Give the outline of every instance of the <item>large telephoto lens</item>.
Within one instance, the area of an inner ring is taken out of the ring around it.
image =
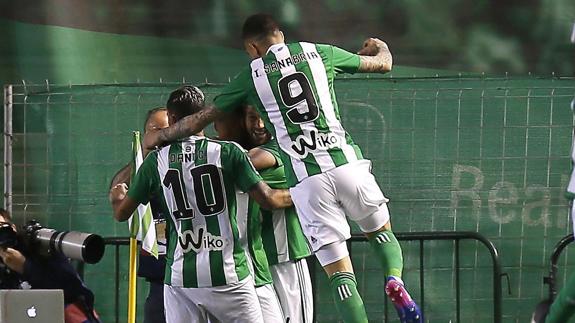
[[[98,235],[73,231],[57,231],[53,229],[42,228],[35,231],[35,242],[39,245],[41,253],[46,253],[59,252],[69,258],[83,261],[87,263],[92,264],[99,262],[104,255],[105,245],[103,238]]]

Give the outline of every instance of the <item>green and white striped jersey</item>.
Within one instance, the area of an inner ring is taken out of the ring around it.
[[[273,265],[284,262],[304,258],[311,254],[310,248],[303,232],[294,205],[288,208],[273,210],[273,211],[262,209],[262,232],[263,244],[269,265]],[[279,150],[276,141],[271,141],[259,147],[260,148],[266,150],[274,156],[277,162],[276,166],[259,171],[264,181],[271,187],[277,189],[284,189],[288,187],[286,180],[283,161],[282,163]]]
[[[268,261],[262,240],[262,215],[260,206],[256,201],[250,198],[248,204],[248,209],[247,216],[245,220],[245,227],[246,237],[243,239],[242,244],[247,252],[249,253],[250,269],[254,278],[254,284],[257,287],[273,283],[273,279],[269,267]],[[241,225],[239,229],[243,229]]]
[[[360,57],[334,46],[301,42],[289,44],[274,44],[264,57],[255,59],[251,62],[250,66],[239,73],[213,101],[216,108],[227,112],[246,104],[254,105],[262,117],[268,129],[276,139],[281,149],[288,184],[291,188],[309,176],[315,175],[356,160],[363,158],[360,150],[341,125],[338,107],[332,82],[337,73],[356,73],[360,63]]]
[[[240,194],[237,189],[246,192],[261,179],[242,148],[235,143],[211,140],[203,137],[192,136],[149,154],[138,171],[128,192],[128,196],[139,203],[147,203],[152,196],[161,196],[162,207],[169,216],[167,220],[167,262],[165,276],[165,284],[180,287],[212,287],[226,285],[240,281],[248,276],[249,272],[246,255],[239,241],[240,235],[237,223],[238,217],[247,212],[247,194]]]

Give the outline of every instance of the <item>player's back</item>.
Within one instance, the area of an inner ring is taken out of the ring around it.
[[[248,100],[257,107],[268,128],[277,140],[283,154],[282,158],[286,163],[286,173],[290,187],[309,176],[317,174],[362,158],[361,151],[341,125],[337,102],[333,86],[335,74],[342,72],[356,72],[359,65],[359,57],[333,46],[300,42],[289,44],[274,44],[264,57],[253,60],[250,66],[254,87],[253,100]]]
[[[165,284],[182,287],[204,287],[221,286],[237,282],[249,276],[245,255],[240,245],[237,224],[238,215],[247,212],[247,194],[238,194],[236,187],[245,189],[259,180],[259,175],[254,176],[255,170],[250,170],[251,166],[242,150],[234,143],[217,141],[194,136],[171,144],[152,154],[150,158],[155,158],[158,176],[161,183],[162,194],[169,216],[167,220],[168,234],[167,266]]]

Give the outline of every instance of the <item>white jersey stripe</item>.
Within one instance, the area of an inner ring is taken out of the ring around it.
[[[236,197],[238,210],[236,219],[237,221],[237,226],[239,234],[239,242],[244,252],[247,262],[248,268],[252,277],[255,277],[255,271],[253,266],[253,262],[251,256],[249,252],[248,237],[248,219],[249,195],[236,189]]]
[[[198,287],[211,286],[211,274],[209,258],[209,250],[202,248],[200,252],[197,253],[195,262]],[[190,204],[189,207],[195,210],[194,217],[192,220],[192,229],[195,233],[201,227],[207,229],[205,220],[203,216],[197,212],[197,204],[193,185],[184,185],[186,190],[187,202]],[[190,169],[196,166],[193,159],[189,161],[184,160],[181,164],[183,183],[193,183]],[[192,141],[185,141],[181,142],[182,148],[182,152],[195,152],[196,146],[196,140]],[[179,225],[181,221],[176,221]],[[196,136],[194,139],[198,139]]]
[[[272,216],[274,236],[278,258],[279,263],[285,262],[289,260],[289,247],[288,234],[287,230],[286,221],[285,209],[279,209],[273,211]]]
[[[357,161],[357,156],[354,149],[345,141],[346,137],[346,133],[340,121],[337,119],[335,109],[332,100],[328,82],[326,69],[322,60],[309,60],[308,63],[313,77],[320,103],[326,119],[329,129],[341,139],[341,148],[348,162]],[[304,52],[315,53],[319,56],[315,45],[310,43],[301,42],[299,43]]]
[[[207,287],[212,286],[211,268],[210,259],[210,251],[203,248],[197,255],[196,266],[197,279],[198,287]],[[212,157],[217,157],[219,160],[219,144],[211,143],[207,140],[207,159],[206,164],[218,162]],[[201,214],[197,212],[193,221],[194,228],[203,227],[207,229],[207,225],[205,217]],[[198,211],[196,197],[193,185],[187,185],[188,195],[188,199],[193,199],[194,209]],[[196,152],[196,143],[194,140],[194,144],[186,143],[183,148],[183,151],[189,151]],[[193,183],[191,176],[191,172],[185,172],[184,181],[186,183]],[[182,166],[183,169],[191,169],[190,166],[186,167],[185,161]],[[191,150],[186,147],[191,145]],[[191,167],[195,167],[198,165],[194,165]]]
[[[171,266],[171,284],[175,286],[183,286],[183,252],[178,242],[176,244],[173,257],[173,262]],[[157,162],[158,166],[157,167],[160,179],[164,179],[169,168],[169,146],[161,149],[158,153]],[[166,204],[169,210],[173,210],[176,209],[175,200],[172,198],[166,198]],[[170,213],[171,221],[175,224],[175,228],[178,233],[178,235],[181,234],[181,229],[180,222],[175,220],[174,215]],[[163,193],[165,197],[173,196],[170,190],[163,185],[162,184]]]
[[[312,153],[316,161],[322,172],[335,168],[335,166],[333,161],[327,150],[318,149]],[[283,61],[291,56],[289,49],[286,45],[282,46],[277,46],[270,48],[278,61]],[[309,139],[311,131],[317,131],[316,125],[312,122],[306,122],[299,125],[304,135]],[[297,70],[293,64],[285,64],[288,65],[279,69],[283,77],[295,73]],[[302,89],[299,83],[295,82],[294,84],[296,85],[293,89],[295,93],[301,93]],[[323,107],[322,94],[318,90],[323,111]],[[329,98],[329,90],[327,94]],[[330,104],[331,100],[329,100]],[[311,61],[310,66],[311,68]]]
[[[271,123],[273,124],[276,134],[276,138],[280,147],[286,153],[290,156],[290,159],[293,170],[299,182],[300,181],[307,177],[307,171],[303,162],[299,160],[299,156],[291,149],[292,142],[283,119],[266,74],[264,73],[259,74],[254,71],[264,71],[264,65],[263,60],[260,58],[252,61],[251,65],[253,82],[260,100],[262,104],[265,108]]]

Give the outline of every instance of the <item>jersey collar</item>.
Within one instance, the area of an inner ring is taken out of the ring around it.
[[[266,53],[267,56],[270,52],[274,52],[274,53],[280,50],[282,46],[286,46],[285,43],[276,43],[278,44],[271,45],[268,49]]]

